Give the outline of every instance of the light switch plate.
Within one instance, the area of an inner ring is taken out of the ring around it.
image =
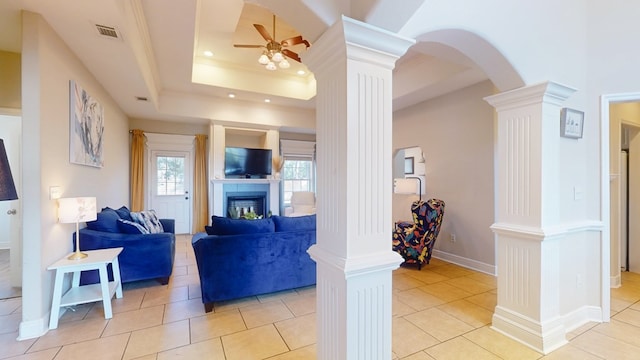
[[[62,191],[60,186],[51,186],[50,189],[50,199],[52,200],[59,199],[61,196]]]

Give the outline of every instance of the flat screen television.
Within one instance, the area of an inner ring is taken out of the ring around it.
[[[263,178],[272,173],[272,150],[268,149],[260,149],[233,147],[225,147],[225,176],[228,177]]]

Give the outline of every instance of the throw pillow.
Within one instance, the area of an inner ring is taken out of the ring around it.
[[[93,230],[114,233],[119,233],[120,231],[117,225],[117,221],[119,218],[118,214],[113,209],[105,208],[101,212],[97,214],[97,219],[94,221],[90,221],[86,223],[88,229]]]
[[[121,206],[120,208],[115,210],[117,212],[121,219],[132,221],[134,220],[131,218],[130,211],[126,206]]]
[[[118,214],[119,218],[127,220],[132,221],[132,219],[130,215],[130,210],[125,206],[123,206],[118,209],[113,209],[109,207],[102,208],[102,211],[107,210],[112,210],[116,212]]]
[[[154,210],[146,210],[138,212],[129,212],[133,220],[134,221],[143,226],[151,233],[160,233],[164,232],[163,227],[158,218]]]
[[[294,231],[309,231],[316,230],[316,215],[314,214],[312,215],[308,215],[295,217],[277,216],[272,216],[273,221],[275,225],[275,232]]]
[[[118,227],[119,228],[121,233],[130,234],[149,234],[149,231],[143,226],[135,222],[123,219],[118,219],[117,223]]]
[[[244,219],[234,219],[219,217],[214,217],[212,225],[208,230],[206,226],[205,229],[209,235],[226,235],[249,234],[266,233],[275,231],[275,227],[271,218],[250,220]]]

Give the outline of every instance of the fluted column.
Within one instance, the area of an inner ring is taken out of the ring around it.
[[[566,227],[561,226],[559,212],[560,190],[558,172],[561,166],[559,152],[560,145],[559,124],[561,103],[576,90],[551,82],[547,82],[514,90],[488,97],[487,101],[497,109],[498,125],[496,189],[496,222],[492,226],[496,239],[498,286],[498,299],[491,327],[545,353],[549,352],[566,343],[565,328],[560,307],[560,245],[567,232]]]
[[[316,111],[317,145],[317,243],[308,251],[317,264],[317,314],[318,334],[317,345],[318,359],[391,359],[391,275],[402,260],[391,248],[392,134],[392,71],[398,58],[404,54],[414,41],[348,18],[343,17],[317,40],[302,59],[314,73],[317,80]]]

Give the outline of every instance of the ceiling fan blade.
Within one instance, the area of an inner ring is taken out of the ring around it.
[[[282,49],[282,54],[296,61],[301,62],[301,60],[299,56],[294,52],[288,49]]]
[[[310,47],[310,43],[306,40],[303,39],[301,35],[298,35],[298,36],[283,40],[281,43],[281,46],[285,47],[289,46],[293,46],[299,44],[305,44],[307,48]]]
[[[263,25],[259,24],[253,24],[257,31],[261,34],[264,39],[270,42],[274,40],[272,38],[271,36]]]
[[[301,35],[298,35],[298,36],[283,40],[281,43],[282,46],[291,46],[296,45],[302,43],[304,41]]]
[[[232,45],[237,48],[260,48],[265,46],[263,45],[251,45],[237,44]]]

